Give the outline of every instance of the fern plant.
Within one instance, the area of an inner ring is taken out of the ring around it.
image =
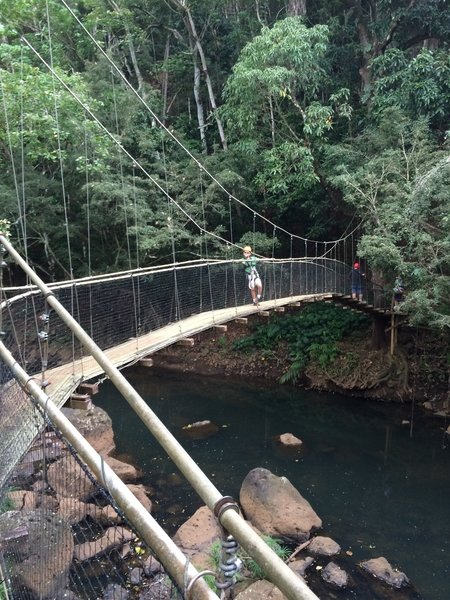
[[[287,546],[283,545],[282,540],[272,537],[268,535],[263,535],[262,538],[271,549],[283,560],[287,559],[291,552]],[[240,557],[243,562],[245,567],[249,570],[253,578],[258,579],[265,579],[266,575],[263,569],[252,558],[247,556],[241,555]]]
[[[339,353],[337,342],[347,336],[356,336],[367,330],[369,319],[366,315],[356,314],[334,305],[322,303],[316,303],[308,306],[298,314],[291,314],[280,316],[275,316],[269,323],[256,326],[252,334],[235,342],[232,347],[236,350],[248,352],[255,351],[262,355],[272,353],[279,343],[287,344],[291,362],[290,366],[280,379],[280,383],[295,383],[299,378],[309,360],[314,360],[322,367],[327,367],[336,359]]]
[[[249,556],[245,552],[242,548],[239,548],[237,556],[238,555],[244,565],[244,569],[249,572],[252,579],[264,579],[266,575],[263,569]],[[261,537],[270,548],[284,561],[290,554],[290,549],[284,545],[281,540],[268,535],[262,535]],[[220,541],[216,541],[211,545],[209,553],[212,569],[218,572],[221,559],[221,545]],[[215,580],[213,576],[207,576],[208,585],[216,592]],[[237,580],[242,579],[242,575],[238,573],[237,576]]]

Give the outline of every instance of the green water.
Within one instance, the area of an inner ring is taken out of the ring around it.
[[[425,600],[447,600],[450,596],[450,441],[444,433],[447,422],[426,417],[411,407],[349,399],[341,396],[317,393],[281,386],[270,386],[259,381],[241,382],[167,374],[154,375],[149,370],[135,369],[126,375],[152,409],[182,444],[223,494],[238,498],[241,482],[248,472],[255,467],[265,467],[277,475],[286,476],[310,503],[323,521],[322,534],[334,538],[344,550],[352,552],[352,562],[382,556],[408,576],[418,594],[405,596],[398,592],[397,598],[421,598]],[[155,518],[171,533],[203,503],[184,481],[170,461],[112,385],[106,382],[93,400],[109,413],[113,421],[117,451],[142,470],[144,483],[151,487]],[[281,453],[273,438],[288,431],[303,440],[306,452],[299,458],[286,457]],[[192,440],[185,438],[183,425],[208,419],[219,426],[218,433],[206,439]],[[354,589],[351,593],[329,597],[370,599],[388,597]]]

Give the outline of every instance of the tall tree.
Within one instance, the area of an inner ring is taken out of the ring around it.
[[[342,190],[344,198],[364,220],[365,231],[358,248],[359,254],[366,257],[372,267],[383,272],[389,294],[396,274],[401,274],[408,290],[407,299],[402,308],[414,323],[450,326],[450,252],[450,196],[447,183],[450,176],[450,161],[446,152],[436,146],[425,120],[410,120],[396,108],[386,112],[379,124],[344,144],[329,148],[327,162],[329,170],[334,164],[334,174],[329,178]]]
[[[320,147],[337,121],[350,117],[351,109],[347,102],[348,90],[332,88],[327,70],[328,66],[326,55],[328,40],[328,27],[321,25],[307,27],[299,17],[288,17],[265,29],[244,48],[225,87],[225,102],[224,111],[227,125],[238,146],[245,149],[247,156],[255,165],[254,181],[264,196],[264,207],[271,216],[279,218],[292,206],[299,203],[299,197],[316,196],[315,188],[318,182],[323,182],[318,161]]]

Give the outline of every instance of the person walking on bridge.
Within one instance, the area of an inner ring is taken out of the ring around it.
[[[363,301],[363,279],[364,275],[361,271],[359,262],[355,261],[352,268],[351,273],[351,287],[352,299]]]
[[[262,282],[256,267],[258,260],[252,253],[252,248],[249,246],[244,246],[243,251],[244,260],[243,263],[248,280],[248,284],[252,298],[253,305],[257,306],[262,296]]]

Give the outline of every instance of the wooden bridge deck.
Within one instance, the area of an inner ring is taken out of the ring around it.
[[[126,342],[104,351],[109,360],[118,368],[129,366],[150,355],[184,338],[194,335],[217,325],[221,325],[236,319],[288,306],[293,306],[321,300],[336,301],[353,306],[358,310],[388,314],[380,309],[374,309],[365,303],[351,300],[348,296],[343,296],[339,294],[311,294],[290,297],[274,300],[262,301],[258,308],[251,304],[201,313],[151,332],[137,338],[131,338]],[[50,382],[45,391],[57,406],[62,406],[82,382],[98,377],[103,374],[103,369],[92,356],[87,356],[80,359],[60,366],[46,372],[45,376]]]
[[[332,297],[328,294],[304,295],[275,300],[263,301],[256,307],[250,304],[242,306],[210,311],[193,315],[188,318],[153,331],[137,338],[131,338],[126,342],[104,351],[107,357],[119,368],[132,365],[141,359],[184,338],[191,336],[217,325],[224,324],[235,319],[249,316],[262,311],[271,310],[300,302],[311,301]],[[80,383],[102,375],[103,369],[92,356],[86,356],[81,359],[60,366],[46,372],[45,377],[50,383],[46,389],[46,393],[55,404],[62,406],[70,395],[78,387]]]

